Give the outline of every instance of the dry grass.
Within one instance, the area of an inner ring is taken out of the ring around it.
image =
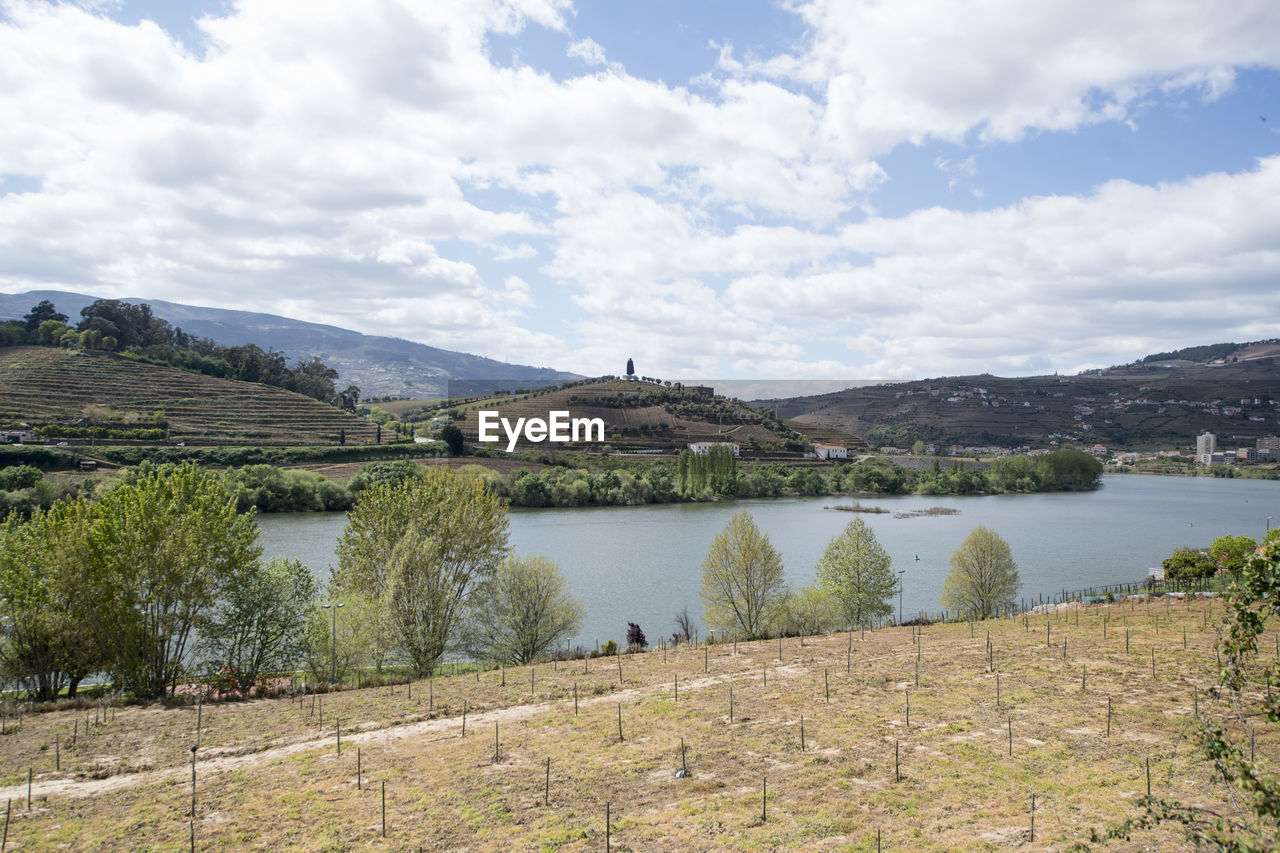
[[[536,666],[531,690],[529,668],[471,675],[401,685],[323,696],[323,728],[311,700],[266,700],[208,708],[199,756],[197,844],[201,849],[603,850],[606,802],[612,813],[611,843],[616,850],[875,850],[878,829],[886,850],[1065,849],[1092,828],[1133,815],[1146,787],[1145,760],[1151,758],[1152,792],[1223,809],[1226,798],[1189,740],[1194,687],[1204,711],[1215,667],[1213,622],[1204,629],[1207,603],[1112,606],[1104,640],[1105,606],[1047,616],[923,628],[918,648],[909,628],[784,641],[780,663],[777,641],[623,655],[621,684],[616,659]],[[63,772],[54,772],[53,740],[84,713],[61,712],[27,718],[18,733],[0,739],[6,797],[15,799],[9,849],[187,849],[194,709],[127,708],[63,755]],[[1174,849],[1188,846],[1176,828],[1139,835],[1114,850]],[[1258,755],[1275,755],[1280,743],[1273,726],[1257,742]],[[34,767],[35,808],[26,812],[26,767]],[[1036,842],[1029,841],[1030,795],[1037,796]],[[333,715],[343,719],[343,753],[336,754]],[[380,791],[386,782],[387,836],[381,836]],[[768,776],[768,820],[761,821],[761,782]],[[543,804],[546,759],[551,758],[550,804]],[[894,781],[894,742],[899,743],[901,781]],[[679,779],[681,737],[690,777]],[[1114,708],[1110,738],[1105,734],[1108,696]],[[357,790],[356,747],[364,770]],[[996,671],[988,670],[987,630]],[[468,708],[465,738],[460,714],[464,700]]]

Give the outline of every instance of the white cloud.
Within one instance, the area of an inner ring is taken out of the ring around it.
[[[567,0],[443,0],[430,4],[245,0],[198,23],[208,41],[198,56],[150,22],[128,27],[74,5],[8,0],[0,10],[0,173],[29,175],[40,191],[0,195],[0,284],[11,290],[46,286],[281,312],[493,356],[592,372],[608,370],[622,345],[653,353],[650,374],[848,372],[865,376],[1088,363],[1124,346],[1199,343],[1195,321],[1214,316],[1214,328],[1276,333],[1264,317],[1238,305],[1278,271],[1269,236],[1280,232],[1273,159],[1242,175],[1217,174],[1150,188],[1118,181],[1074,196],[1045,197],[974,214],[932,208],[894,219],[874,215],[876,191],[891,177],[877,160],[903,142],[997,140],[1135,118],[1155,95],[1222,98],[1243,66],[1280,67],[1280,12],[1272,3],[1088,2],[795,0],[809,32],[800,47],[757,60],[722,47],[718,65],[691,90],[633,76],[607,58],[606,46],[578,32]],[[487,39],[536,27],[555,33],[588,73],[559,81],[538,67],[495,64]],[[979,197],[977,159],[965,151],[934,163],[957,189]],[[574,313],[548,321],[525,309],[546,304],[563,287]],[[995,165],[983,155],[984,183]]]

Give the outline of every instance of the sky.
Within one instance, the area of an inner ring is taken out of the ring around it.
[[[277,0],[54,3],[0,0],[0,293],[52,288],[275,313],[512,361],[588,374],[621,373],[629,356],[642,376],[891,380],[974,373],[1024,375],[1105,367],[1185,345],[1280,338],[1280,6],[1272,0],[654,0],[429,0]]]

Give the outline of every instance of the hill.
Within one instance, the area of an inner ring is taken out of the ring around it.
[[[1043,446],[1056,439],[1128,449],[1183,448],[1194,444],[1196,434],[1206,430],[1243,443],[1280,432],[1280,348],[1273,341],[1191,348],[1126,365],[1069,376],[1002,378],[989,375],[945,377],[847,389],[836,393],[759,402],[798,422],[847,430],[874,445],[910,446],[915,440],[960,445]]]
[[[27,346],[0,348],[0,423],[36,427],[57,426],[71,430],[99,427],[119,432],[162,428],[171,442],[188,441],[209,444],[300,445],[337,443],[344,432],[347,445],[374,444],[378,427],[369,421],[303,395],[269,386],[223,379],[134,361],[111,353]]]
[[[605,440],[615,448],[636,451],[665,451],[685,448],[691,441],[728,442],[739,444],[744,456],[759,458],[796,458],[806,439],[856,448],[864,446],[856,437],[831,427],[780,421],[743,403],[715,395],[706,390],[669,386],[646,380],[606,379],[585,381],[515,395],[472,398],[451,408],[461,418],[456,422],[468,443],[478,444],[480,410],[496,410],[513,424],[517,418],[548,418],[551,411],[569,411],[574,418],[600,418],[605,423]],[[547,445],[520,441],[519,450],[547,449]],[[404,402],[395,407],[402,417],[414,417],[413,411]],[[429,417],[440,412],[425,406],[417,412],[417,417]],[[595,449],[599,445],[580,442],[574,449]]]
[[[329,325],[307,322],[269,314],[193,306],[161,300],[129,298],[120,301],[151,304],[154,314],[192,334],[229,346],[251,343],[283,352],[290,360],[301,361],[317,357],[339,372],[341,384],[357,384],[365,397],[394,396],[426,397],[446,395],[448,382],[455,379],[494,380],[497,387],[509,386],[514,380],[525,386],[576,379],[580,376],[546,368],[510,364],[478,356],[438,348],[393,337],[369,335]],[[32,291],[18,294],[0,294],[0,320],[22,318],[37,302],[47,299],[76,323],[81,310],[99,297],[60,291]]]

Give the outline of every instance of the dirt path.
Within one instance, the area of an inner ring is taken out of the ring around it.
[[[49,778],[33,781],[31,788],[31,797],[90,797],[157,782],[189,779],[191,770],[189,764],[178,767],[120,774],[98,779],[68,778]],[[383,745],[415,738],[442,740],[461,737],[462,715],[402,724],[369,731],[353,731],[342,738],[344,746]],[[330,734],[237,755],[223,755],[195,762],[198,777],[262,765],[310,750],[334,747],[334,736]],[[558,700],[466,714],[467,726],[520,721],[551,712],[566,701]],[[609,704],[665,693],[669,685],[660,684],[618,691],[602,696],[578,700],[581,706]],[[728,678],[743,677],[744,672],[696,679],[681,684],[681,690],[696,691],[713,686]],[[26,783],[0,789],[0,799],[25,800],[28,794]],[[783,667],[775,671],[784,678],[799,674],[800,667]]]

